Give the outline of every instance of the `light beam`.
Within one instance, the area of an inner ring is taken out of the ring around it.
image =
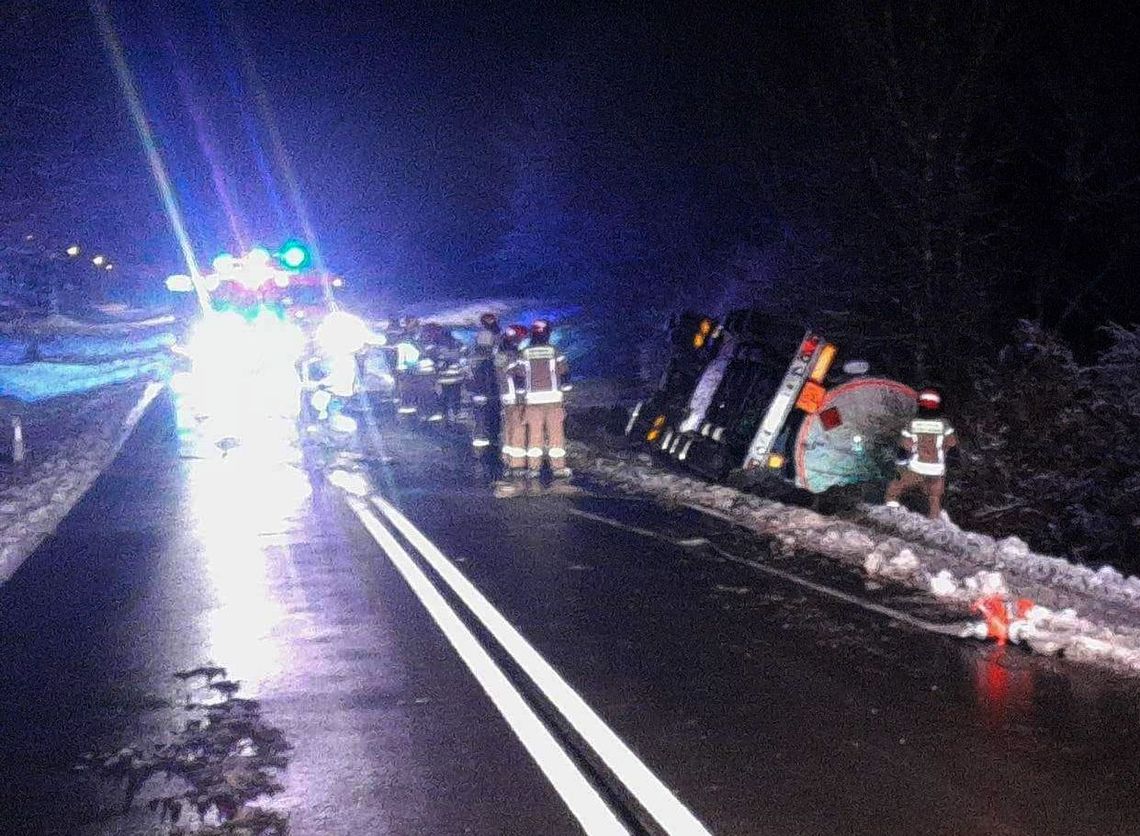
[[[209,296],[201,276],[193,250],[171,182],[159,152],[121,43],[115,31],[105,0],[90,0],[89,5],[97,24],[104,47],[113,64],[122,94],[129,109],[134,126],[138,134],[156,185],[162,199],[165,211],[177,240],[200,305],[205,312],[210,311]]]

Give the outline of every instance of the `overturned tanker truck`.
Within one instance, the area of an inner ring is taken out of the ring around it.
[[[657,390],[634,408],[625,431],[632,442],[707,478],[752,486],[774,478],[815,494],[842,485],[885,481],[894,472],[899,432],[916,413],[915,391],[900,382],[868,375],[866,362],[841,362],[841,348],[813,330],[802,333],[758,310],[739,309],[718,320],[689,312],[673,317],[670,330],[668,363]]]

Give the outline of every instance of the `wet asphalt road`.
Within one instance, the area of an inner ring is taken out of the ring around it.
[[[715,521],[648,503],[593,495],[493,498],[478,467],[446,438],[384,428],[379,439],[386,462],[370,466],[370,481],[441,551],[711,832],[729,834],[1140,834],[1140,702],[1135,685],[1054,661],[916,632],[691,549],[578,515],[583,510],[678,539],[702,535],[740,555],[762,559],[863,595],[858,577],[802,559],[778,558]],[[289,812],[294,834],[554,834],[582,832],[564,802],[381,547],[334,488],[300,467],[283,422],[244,428],[243,441],[223,457],[208,428],[179,434],[170,402],[161,397],[113,465],[60,529],[0,591],[0,833],[147,833],[148,815],[107,816],[107,789],[67,769],[83,752],[169,737],[181,691],[172,673],[210,661],[225,666],[295,747],[274,807]],[[650,818],[608,765],[431,569],[426,574],[633,833]],[[890,589],[867,593],[906,609],[922,604]]]

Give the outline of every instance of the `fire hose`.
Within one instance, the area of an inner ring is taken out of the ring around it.
[[[677,539],[653,531],[572,507],[569,512],[578,516],[635,533],[682,549],[704,549],[712,552],[723,560],[772,576],[822,595],[863,609],[930,633],[957,638],[994,639],[1003,644],[1008,641],[1019,642],[1028,637],[1033,627],[1025,617],[1033,603],[1023,598],[1011,606],[999,595],[982,598],[973,608],[983,615],[983,620],[952,623],[933,622],[853,594],[808,579],[787,571],[733,554],[705,537]]]

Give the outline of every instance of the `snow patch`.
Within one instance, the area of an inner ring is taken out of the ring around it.
[[[1009,593],[1003,575],[998,572],[984,571],[984,570],[964,579],[963,586],[968,594],[974,598],[995,595],[1005,595]]]
[[[930,590],[933,595],[940,598],[946,598],[955,596],[958,593],[959,587],[958,583],[953,574],[948,569],[942,569],[937,574],[930,578]]]
[[[16,322],[0,322],[0,333],[42,334],[61,333],[98,335],[119,334],[141,331],[149,331],[172,326],[176,320],[173,315],[165,314],[142,319],[120,319],[108,322],[95,322],[80,320],[60,314],[56,314],[34,319],[24,318]]]
[[[28,403],[71,394],[85,392],[111,385],[144,378],[164,378],[170,373],[170,354],[156,354],[134,358],[125,358],[93,363],[34,362],[13,366],[0,366],[0,390],[13,397]]]
[[[1140,674],[1140,580],[1108,567],[1092,569],[1058,557],[1035,553],[1017,537],[995,538],[962,529],[947,518],[934,521],[902,509],[865,505],[836,518],[661,469],[641,453],[625,454],[605,452],[577,443],[571,445],[571,454],[591,477],[631,493],[652,495],[660,500],[690,506],[742,526],[772,541],[773,553],[788,555],[823,555],[863,569],[869,577],[889,579],[930,593],[935,599],[959,609],[985,595],[997,594],[1036,601],[1024,636],[1032,649]]]
[[[37,462],[26,472],[10,474],[9,484],[0,490],[0,582],[8,580],[46,537],[52,533],[110,463],[150,403],[163,387],[158,383],[150,383],[140,390],[105,390],[92,394],[84,409],[86,420],[77,434],[65,440],[47,457]]]
[[[904,548],[892,555],[889,549],[876,547],[865,559],[863,563],[864,572],[873,577],[878,576],[894,580],[908,580],[921,571],[921,565],[915,554],[908,549]]]

